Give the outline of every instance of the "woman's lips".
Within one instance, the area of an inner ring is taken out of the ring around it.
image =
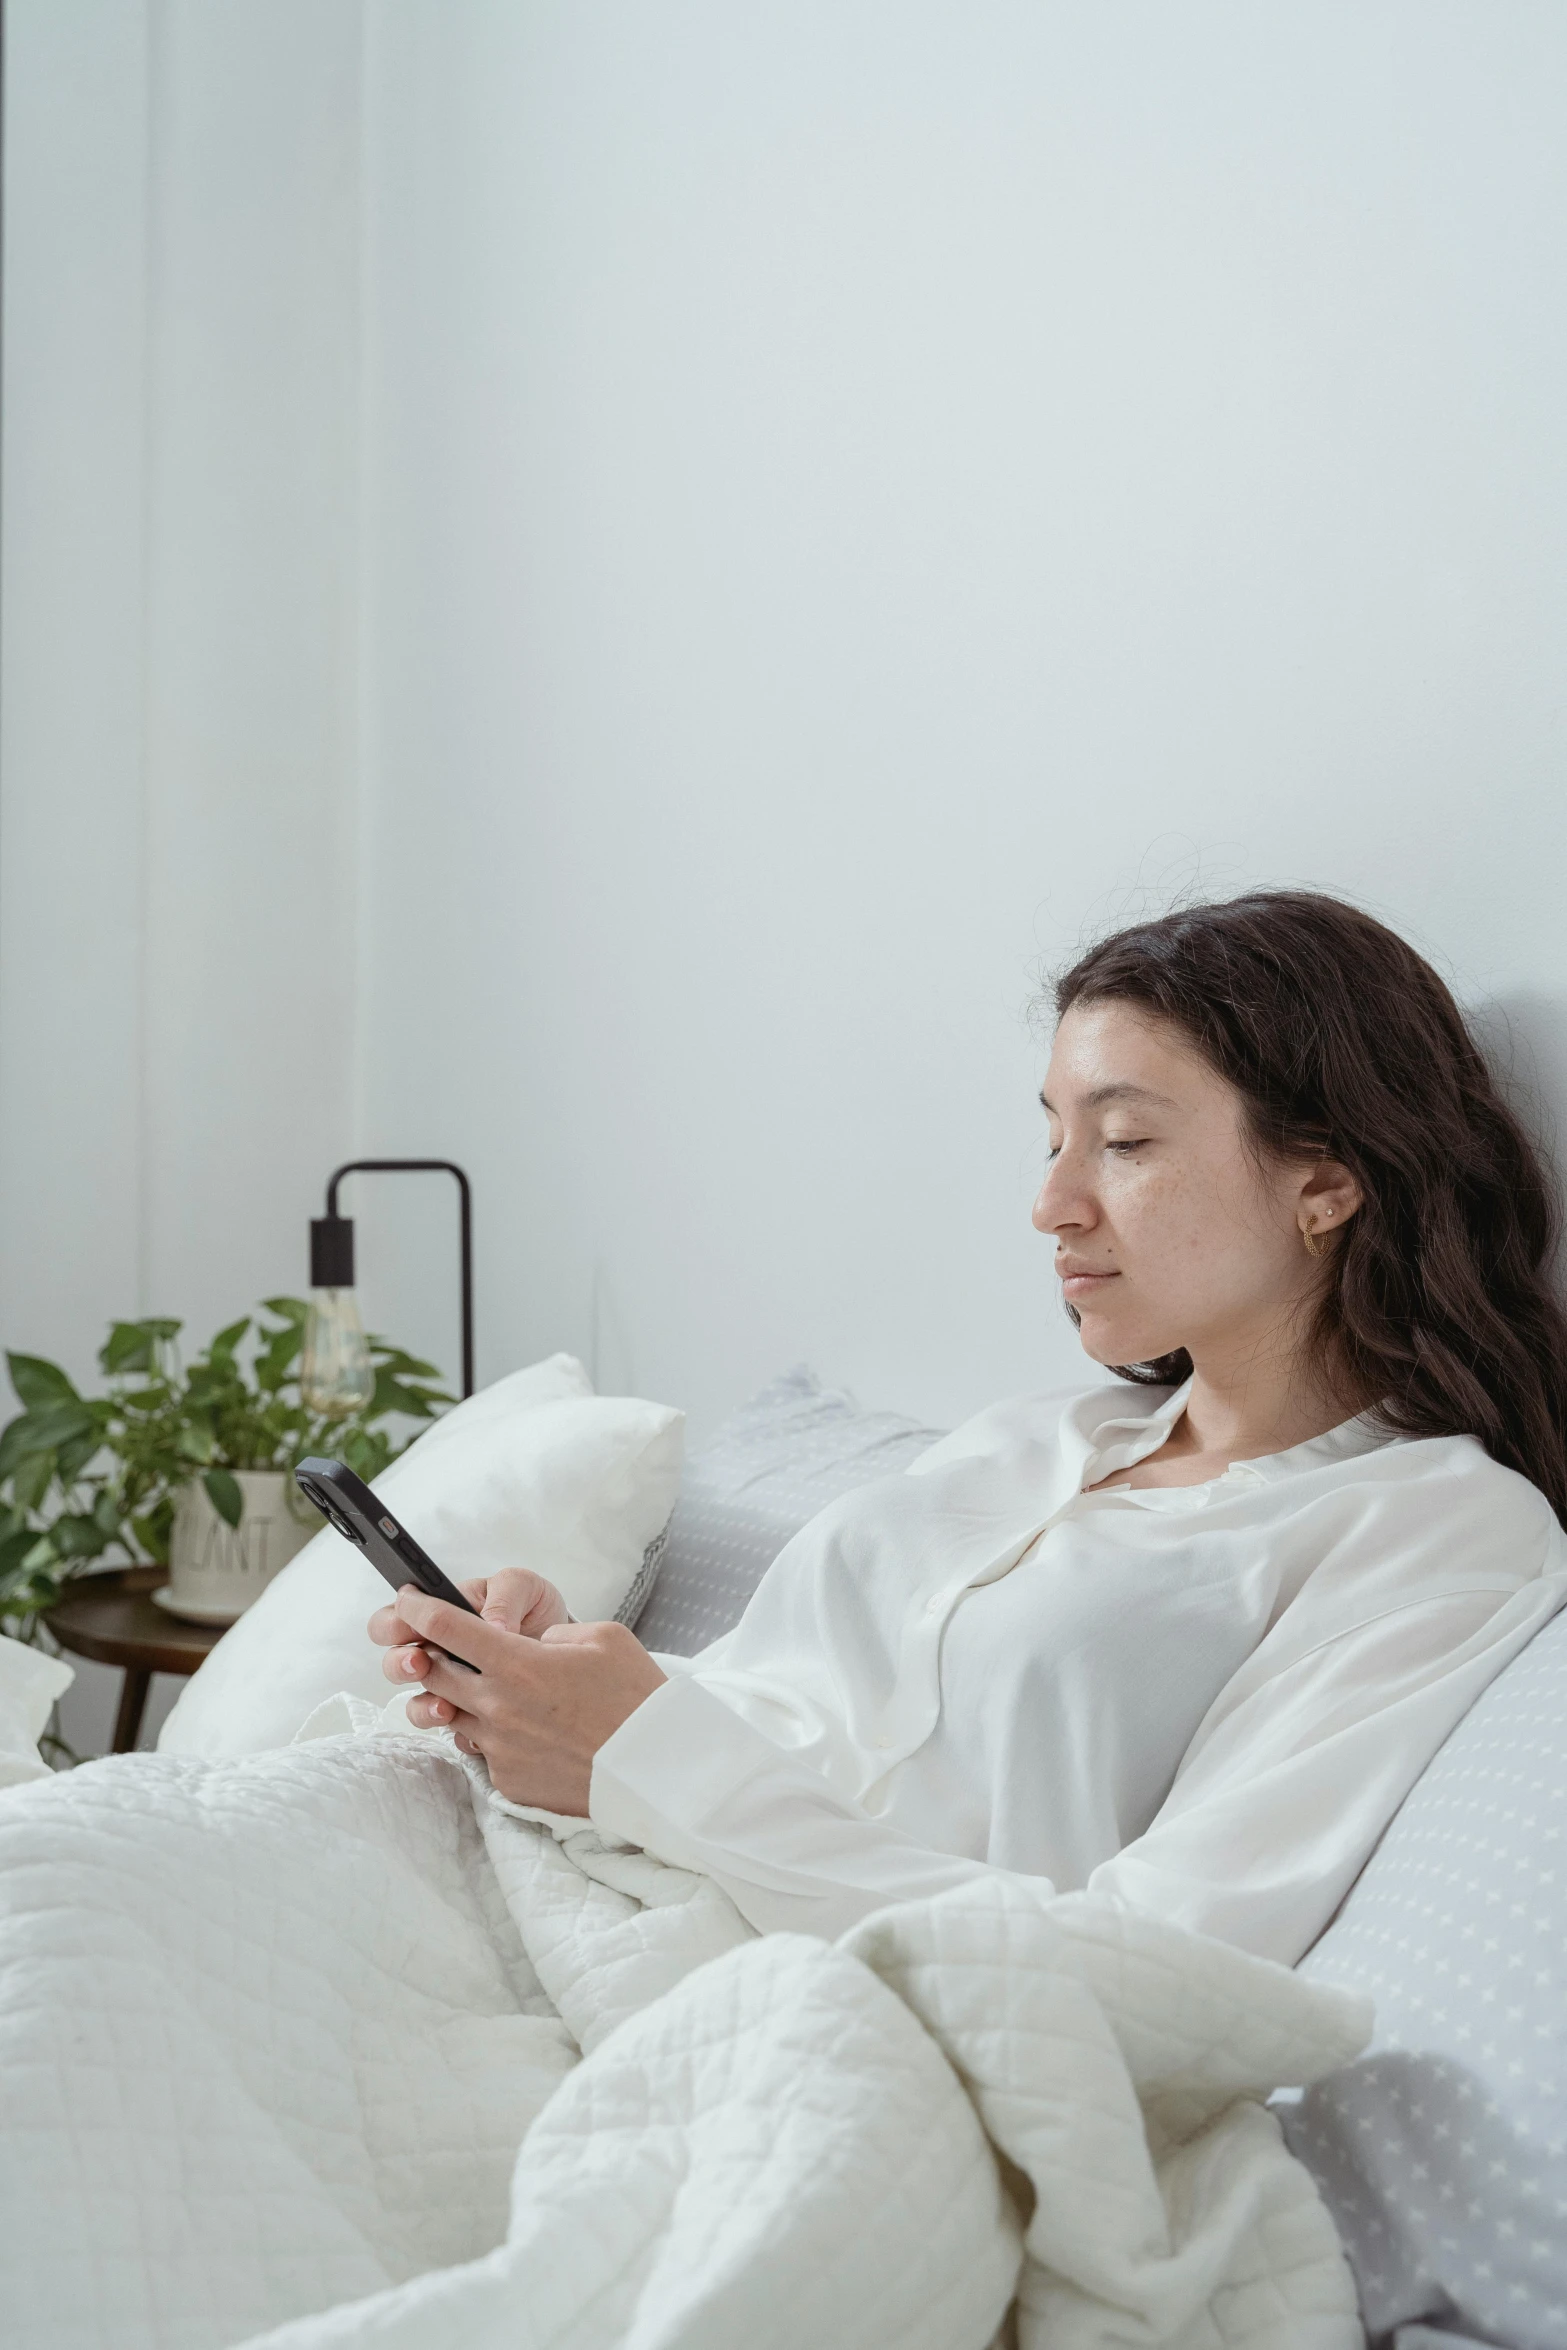
[[[1103,1286],[1120,1276],[1115,1271],[1099,1272],[1076,1271],[1063,1273],[1062,1284],[1064,1296],[1073,1303],[1081,1303],[1096,1296]]]

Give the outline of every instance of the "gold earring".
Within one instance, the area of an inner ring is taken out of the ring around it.
[[[1315,1258],[1320,1258],[1327,1253],[1327,1241],[1311,1226],[1303,1226],[1302,1233],[1305,1247],[1308,1254]]]

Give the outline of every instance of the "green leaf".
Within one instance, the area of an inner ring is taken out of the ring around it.
[[[378,1337],[371,1337],[368,1343],[372,1354],[380,1365],[397,1376],[439,1380],[442,1376],[437,1367],[412,1356]]]
[[[20,1402],[29,1410],[55,1402],[80,1400],[76,1388],[63,1370],[44,1359],[8,1351],[7,1360],[12,1385]]]
[[[147,1368],[152,1356],[151,1342],[140,1325],[116,1320],[111,1325],[109,1337],[99,1351],[98,1362],[105,1373],[112,1376],[133,1368]]]
[[[33,1443],[33,1415],[25,1413],[14,1417],[0,1432],[0,1485],[13,1474],[17,1465],[38,1451],[52,1451],[53,1447]]]
[[[199,1465],[211,1463],[214,1452],[214,1441],[211,1428],[203,1422],[191,1421],[180,1430],[175,1440],[175,1451],[180,1459]]]
[[[275,1394],[285,1383],[303,1345],[303,1325],[288,1322],[272,1334],[265,1345],[258,1351],[253,1368],[253,1376],[259,1389],[268,1394]]]
[[[281,1296],[262,1300],[264,1310],[302,1328],[308,1317],[309,1302],[291,1297]]]
[[[92,1431],[58,1448],[58,1473],[63,1485],[70,1487],[101,1447],[103,1440],[103,1430],[96,1425]]]
[[[97,1431],[98,1421],[90,1407],[79,1401],[59,1401],[17,1416],[0,1431],[0,1484],[12,1475],[18,1464],[34,1454],[57,1451],[62,1445]]]
[[[342,1462],[368,1483],[372,1481],[388,1464],[396,1449],[384,1431],[366,1429],[361,1425],[341,1431],[335,1439]]]
[[[102,1369],[111,1376],[131,1371],[150,1372],[156,1368],[158,1345],[174,1340],[183,1326],[178,1319],[150,1318],[138,1321],[113,1321],[108,1339],[100,1350],[98,1359]]]
[[[425,1420],[432,1415],[432,1406],[426,1391],[406,1385],[385,1369],[377,1369],[373,1398],[364,1415],[365,1420],[375,1420],[391,1412],[401,1413]]]
[[[202,1483],[214,1508],[230,1527],[239,1528],[243,1513],[243,1494],[235,1478],[226,1470],[216,1468],[206,1471]]]
[[[48,1490],[56,1471],[57,1456],[52,1450],[29,1456],[12,1472],[11,1489],[14,1503],[21,1511],[31,1511],[37,1507]]]
[[[61,1400],[36,1408],[27,1415],[32,1425],[32,1440],[28,1449],[35,1450],[45,1446],[54,1449],[80,1438],[98,1433],[98,1417],[87,1404],[79,1400]]]
[[[232,1365],[236,1349],[250,1329],[252,1319],[248,1316],[224,1328],[214,1337],[206,1351],[208,1359],[215,1367],[221,1364]]]
[[[408,1382],[407,1391],[420,1399],[421,1407],[416,1416],[422,1421],[427,1422],[439,1416],[441,1407],[451,1407],[458,1399],[445,1391]]]
[[[97,1497],[92,1513],[94,1520],[107,1539],[114,1539],[119,1535],[122,1521],[122,1512],[118,1498],[112,1489],[105,1488]]]
[[[32,1614],[52,1606],[59,1599],[65,1578],[54,1563],[46,1561],[29,1568],[25,1560],[9,1579],[4,1598],[4,1609],[8,1616]]]
[[[23,1528],[0,1539],[0,1585],[8,1577],[20,1569],[21,1563],[37,1538],[30,1529]]]
[[[17,1635],[24,1639],[31,1637],[27,1628],[28,1619],[40,1610],[53,1604],[60,1595],[60,1582],[53,1573],[24,1574],[19,1565],[8,1572],[0,1572],[0,1614],[13,1624],[21,1617]]]
[[[57,1552],[51,1531],[35,1539],[20,1561],[20,1571],[26,1574],[33,1574],[51,1567],[57,1558]]]
[[[140,1545],[157,1564],[169,1564],[169,1547],[173,1516],[173,1502],[165,1497],[151,1512],[135,1516],[130,1520],[131,1531]]]
[[[63,1559],[84,1559],[98,1556],[104,1548],[105,1537],[91,1516],[71,1514],[59,1516],[48,1531],[56,1552]]]

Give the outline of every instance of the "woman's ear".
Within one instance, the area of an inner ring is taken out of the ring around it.
[[[1345,1227],[1364,1201],[1363,1189],[1349,1168],[1334,1159],[1324,1159],[1313,1165],[1302,1182],[1297,1209],[1297,1223],[1308,1240],[1329,1236]]]

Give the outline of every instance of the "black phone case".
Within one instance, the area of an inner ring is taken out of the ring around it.
[[[366,1484],[343,1464],[325,1457],[309,1457],[297,1464],[294,1477],[302,1492],[343,1537],[360,1548],[395,1591],[411,1581],[423,1592],[477,1617],[478,1612]],[[478,1671],[467,1660],[443,1650],[449,1661],[465,1670]]]

